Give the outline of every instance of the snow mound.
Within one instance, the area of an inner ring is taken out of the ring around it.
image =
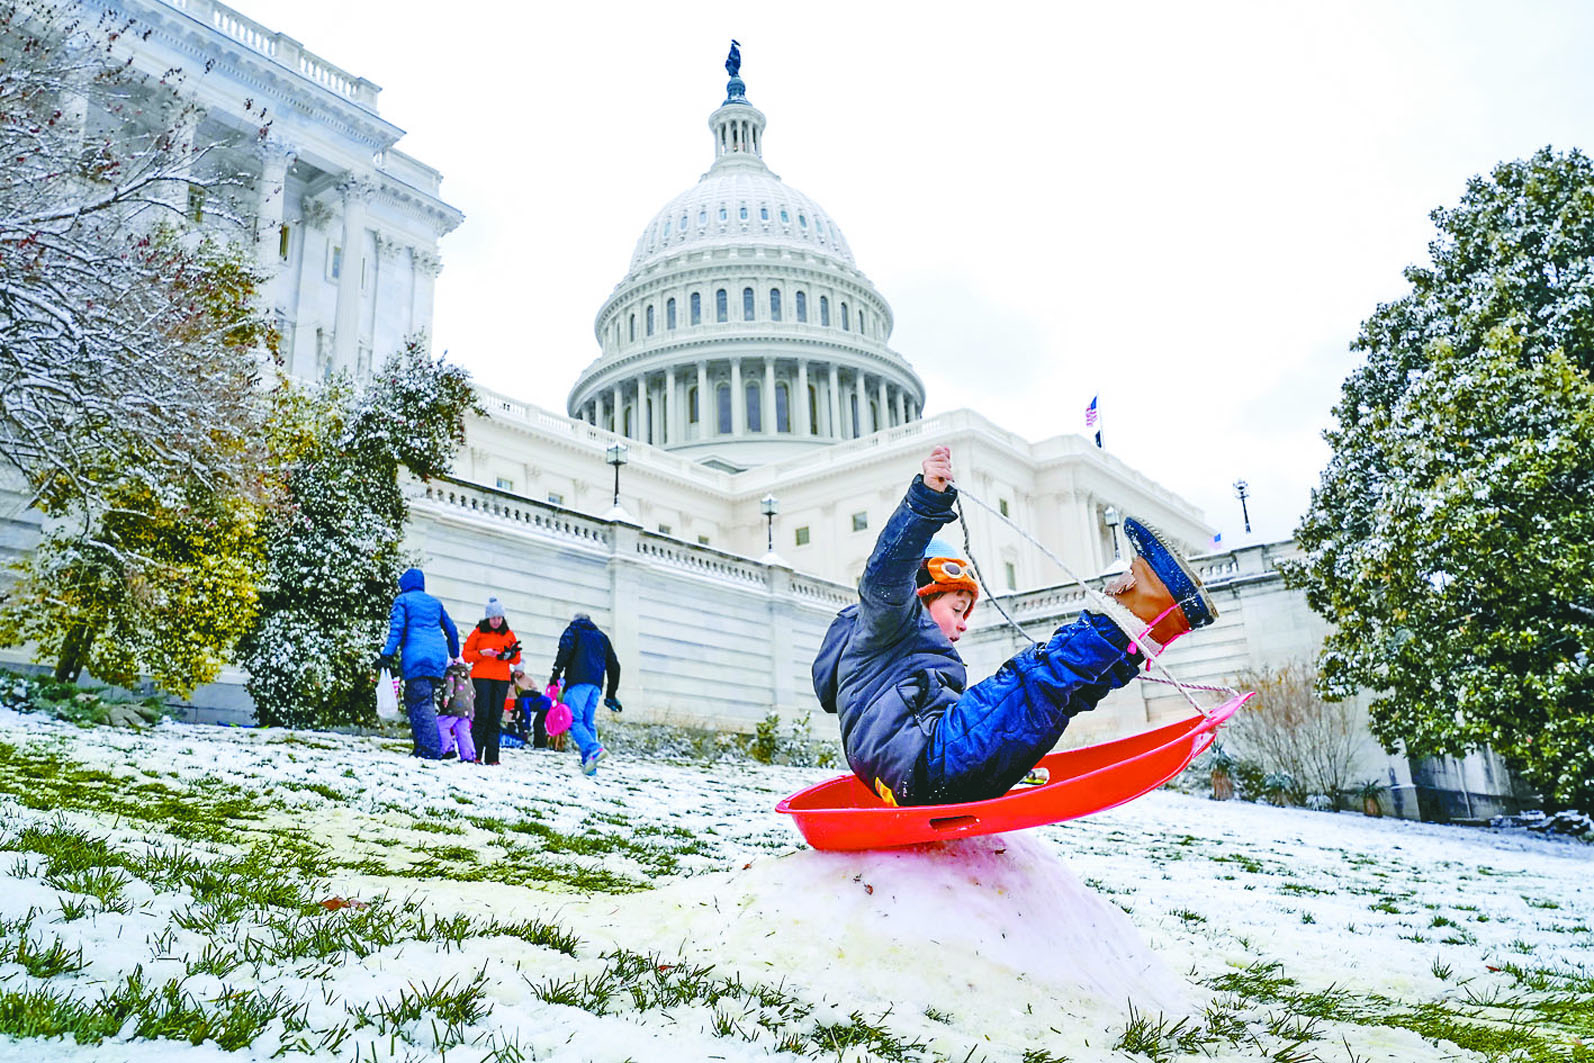
[[[620,939],[671,952],[764,982],[804,983],[853,1007],[944,1008],[950,1000],[1030,999],[1055,1021],[1056,1013],[1124,1015],[1131,1000],[1139,1012],[1188,1013],[1183,983],[1150,949],[1125,914],[1084,885],[1047,846],[1026,836],[1014,834],[960,839],[902,849],[851,853],[807,851],[753,861],[737,871],[699,876],[622,902],[607,913],[592,913]]]

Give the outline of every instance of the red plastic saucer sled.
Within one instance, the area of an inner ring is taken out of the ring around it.
[[[858,850],[896,847],[964,836],[1006,832],[1077,818],[1118,806],[1140,796],[1173,778],[1214,741],[1217,728],[1255,694],[1242,692],[1204,716],[1198,716],[1145,733],[1092,746],[1047,755],[1038,764],[1049,772],[1049,781],[1039,786],[1019,788],[997,798],[956,804],[901,807],[886,805],[853,774],[827,780],[780,801],[776,811],[791,815],[810,847],[821,850]]]

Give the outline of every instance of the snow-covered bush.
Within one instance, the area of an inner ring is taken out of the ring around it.
[[[1508,829],[1525,829],[1539,833],[1569,836],[1587,842],[1594,843],[1594,817],[1576,810],[1565,810],[1552,814],[1547,814],[1541,810],[1530,810],[1511,816],[1497,816],[1490,820],[1490,827]]]
[[[107,686],[83,688],[74,683],[63,683],[44,676],[24,675],[0,669],[0,707],[23,713],[41,713],[83,726],[100,725],[139,727],[153,725],[172,713],[161,696],[142,697],[123,689]]]
[[[266,519],[267,575],[261,589],[260,620],[240,646],[258,719],[262,724],[294,726],[375,725],[374,659],[387,635],[387,620],[398,577],[408,563],[400,548],[408,508],[397,481],[401,467],[422,478],[445,473],[463,436],[465,414],[476,406],[467,372],[429,356],[423,337],[414,337],[382,367],[366,391],[357,395],[344,383],[317,394],[296,393],[284,384],[272,437],[284,464],[283,498]]]

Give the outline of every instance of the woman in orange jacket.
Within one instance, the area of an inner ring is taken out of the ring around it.
[[[472,736],[480,763],[490,765],[499,764],[499,739],[503,704],[510,684],[511,666],[521,661],[520,642],[506,622],[503,605],[496,597],[490,597],[485,608],[485,617],[472,631],[464,646],[462,656],[472,669],[471,673],[477,705],[487,707],[485,711],[478,711],[472,725]]]

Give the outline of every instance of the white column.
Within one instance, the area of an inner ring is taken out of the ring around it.
[[[896,396],[898,412],[898,420],[899,424],[906,424],[908,419],[907,416],[907,407],[905,390],[899,386],[896,392]]]
[[[837,364],[831,362],[829,368],[829,382],[828,395],[830,411],[830,434],[832,438],[842,438],[840,414],[839,376]]]
[[[765,361],[764,384],[762,397],[762,420],[764,433],[768,435],[775,435],[778,427],[775,421],[775,366],[773,357],[766,357]]]
[[[166,171],[172,179],[169,184],[151,186],[159,190],[156,194],[159,199],[167,204],[179,215],[188,216],[190,189],[188,179],[191,173],[192,157],[198,137],[198,127],[203,116],[196,105],[186,104],[173,121],[172,134],[171,165]]]
[[[672,365],[666,372],[665,385],[665,413],[667,426],[664,443],[672,445],[676,444],[682,439],[682,421],[678,396],[676,372]]]
[[[698,413],[697,434],[696,439],[707,439],[710,435],[710,419],[711,397],[708,391],[708,383],[706,365],[706,361],[699,361],[696,367],[697,375]]]
[[[650,437],[648,441],[654,445],[662,445],[664,436],[664,412],[662,391],[649,380],[648,388]]]
[[[411,313],[408,331],[426,330],[431,333],[436,279],[442,268],[441,258],[435,253],[416,249],[411,253],[412,280]]]
[[[885,379],[880,377],[877,384],[877,396],[875,420],[875,430],[879,431],[889,426],[890,419],[887,401],[887,385]]]
[[[373,189],[369,182],[358,177],[348,177],[338,185],[343,205],[343,228],[334,325],[334,369],[341,371],[352,371],[356,363],[359,340],[361,261],[364,256],[366,201]]]
[[[797,408],[792,411],[793,424],[799,437],[806,438],[811,434],[809,415],[807,361],[803,358],[798,359],[797,392],[793,399]]]
[[[268,140],[260,145],[261,174],[258,191],[256,235],[258,264],[266,270],[275,273],[281,261],[279,254],[281,228],[284,218],[284,201],[287,169],[292,165],[295,152],[279,143]]]
[[[649,436],[648,419],[650,415],[646,402],[647,388],[645,374],[639,374],[635,379],[635,409],[633,415],[634,438],[647,443]]]
[[[745,433],[745,397],[742,393],[740,358],[733,357],[730,362],[731,375],[730,382],[730,391],[732,415],[732,434],[739,438]]]
[[[617,434],[624,435],[623,428],[623,398],[620,383],[616,382],[612,387],[611,398],[611,431]]]

